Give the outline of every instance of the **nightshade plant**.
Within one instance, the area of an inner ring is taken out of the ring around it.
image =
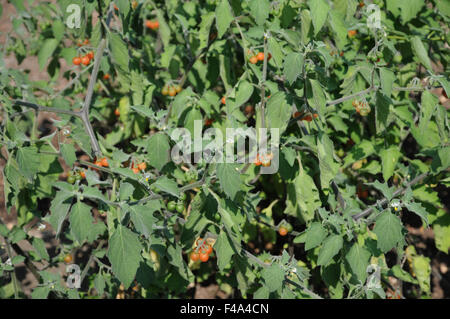
[[[288,0],[126,1],[59,0],[54,2],[11,0],[17,13],[12,19],[13,32],[6,35],[0,52],[1,156],[3,163],[2,180],[7,213],[18,215],[13,229],[0,222],[0,234],[4,241],[0,271],[0,297],[24,297],[14,269],[23,262],[39,284],[32,289],[31,298],[190,298],[193,284],[211,281],[233,298],[418,298],[431,296],[431,259],[421,253],[409,236],[405,222],[411,218],[433,229],[435,248],[447,255],[450,245],[450,217],[438,192],[448,186],[450,157],[448,111],[439,101],[436,91],[448,96],[448,26],[450,10],[449,1]],[[265,161],[242,163],[173,163],[169,152],[176,142],[170,137],[175,128],[185,128],[193,133],[195,120],[224,132],[228,128],[276,128],[280,132],[278,172],[260,175]],[[46,72],[47,80],[31,81],[25,71],[6,67],[4,58],[12,53],[20,64],[26,57],[37,56],[40,72]],[[35,230],[49,229],[60,244],[51,255]],[[62,262],[73,265],[63,277],[49,269]],[[39,120],[45,115],[51,120],[51,128],[44,129]],[[34,248],[24,251],[23,240]],[[54,88],[65,78],[63,87]],[[72,21],[81,20],[78,29]]]

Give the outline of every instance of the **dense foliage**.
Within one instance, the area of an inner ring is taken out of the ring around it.
[[[431,296],[431,263],[408,238],[404,219],[415,218],[434,231],[435,247],[447,255],[450,245],[450,217],[437,191],[449,185],[448,171],[450,156],[448,110],[441,105],[433,90],[440,87],[448,97],[448,26],[450,10],[449,1],[395,0],[376,1],[334,0],[286,0],[126,1],[59,0],[55,3],[18,0],[12,2],[18,14],[12,18],[13,29],[0,51],[1,156],[4,160],[3,178],[6,209],[17,213],[17,224],[11,229],[0,223],[0,235],[5,238],[10,259],[0,264],[3,297],[22,296],[14,276],[14,266],[24,262],[40,283],[32,291],[32,298],[161,298],[190,297],[195,283],[214,283],[232,297],[257,298],[417,298]],[[193,133],[195,120],[225,133],[227,128],[279,128],[279,147],[269,159],[260,157],[247,163],[174,162],[170,156],[175,128],[184,128]],[[43,80],[31,81],[26,72],[5,67],[4,58],[12,53],[19,63],[25,58],[36,55]],[[30,229],[52,229],[61,243],[51,255],[42,239],[31,234]],[[46,268],[61,263],[77,265],[62,277]],[[39,125],[38,116],[56,114],[47,128]],[[274,174],[260,174],[272,160],[280,166]],[[20,251],[19,241],[29,241],[35,250]],[[80,8],[80,25],[77,29],[76,7]],[[69,287],[79,279],[80,289]]]

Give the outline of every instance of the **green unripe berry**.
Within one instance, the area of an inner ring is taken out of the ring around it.
[[[178,203],[177,205],[176,203],[176,210],[178,213],[182,213],[184,210],[184,205],[182,203]]]
[[[170,201],[167,206],[168,210],[170,211],[174,211],[176,208],[176,203],[174,201]]]

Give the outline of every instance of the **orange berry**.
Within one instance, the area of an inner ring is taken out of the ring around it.
[[[89,39],[85,39],[83,43],[84,45],[88,45],[89,43]]]
[[[298,112],[298,111],[294,113],[293,114],[293,118],[297,118],[301,116],[302,114],[302,112]]]
[[[194,252],[192,252],[190,256],[190,259],[195,262],[199,260],[200,255],[198,253]]]
[[[67,254],[64,258],[64,262],[68,264],[72,262],[73,260],[73,258],[71,254]]]
[[[348,33],[349,38],[350,37],[354,37],[357,33],[357,31],[355,30],[349,30]]]
[[[278,231],[281,236],[286,236],[288,232],[288,230],[284,227],[280,227]]]
[[[116,116],[120,116],[120,112],[118,108],[116,108],[114,112],[114,113]]]
[[[117,4],[114,4],[114,8],[117,12],[119,10],[117,6],[115,5]]]
[[[80,173],[81,178],[85,179],[86,177],[86,175],[84,171],[80,171],[79,175]]]
[[[259,61],[258,60],[257,56],[252,56],[249,60],[249,61],[251,64],[255,64]]]
[[[105,156],[104,158],[101,159],[101,166],[106,167],[110,166],[109,165],[107,160]]]
[[[174,87],[170,86],[168,92],[169,96],[173,96],[172,97],[176,95],[176,91]]]
[[[210,245],[208,245],[206,251],[207,254],[211,254],[213,250],[212,246]]]
[[[256,56],[258,61],[263,61],[264,59],[264,54],[263,52],[259,52]]]
[[[313,116],[314,118],[318,118],[318,114],[316,113],[314,113]]]
[[[81,58],[79,57],[74,57],[72,61],[74,65],[79,65],[81,62]]]
[[[225,96],[221,98],[221,102],[222,104],[226,104],[226,100]]]
[[[206,118],[204,122],[205,127],[206,126],[210,126],[213,122],[213,119]]]
[[[209,254],[205,253],[201,252],[203,253],[200,253],[199,258],[202,262],[207,262],[209,258]]]
[[[307,115],[301,119],[309,122],[313,121],[312,120],[312,116],[310,115]]]
[[[259,154],[257,154],[256,159],[255,157],[254,163],[256,166],[260,166],[262,164],[259,158]]]
[[[139,173],[139,169],[137,167],[133,167],[132,169],[133,173],[138,174]]]
[[[138,164],[138,169],[141,170],[145,170],[147,166],[145,162],[141,162],[143,163]]]
[[[91,51],[87,53],[87,56],[90,57],[88,58],[92,60],[94,57],[94,53],[95,52]]]
[[[272,57],[271,53],[268,53],[267,61],[268,60],[269,61]]]
[[[84,65],[88,65],[90,62],[90,58],[86,55],[81,58],[81,63]]]
[[[104,73],[103,79],[105,80],[109,80],[110,78],[110,76],[107,72],[105,75]]]

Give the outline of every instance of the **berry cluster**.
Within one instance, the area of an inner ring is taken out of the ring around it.
[[[161,92],[164,96],[168,95],[173,97],[174,96],[182,91],[182,87],[181,86],[177,84],[178,85],[173,85],[165,84]]]
[[[150,29],[155,30],[159,28],[159,22],[156,20],[148,20],[145,22],[145,26]]]
[[[261,166],[266,167],[270,166],[271,162],[272,158],[273,160],[273,155],[272,153],[268,153],[260,154],[258,153],[254,161],[254,164],[257,166],[263,165]]]
[[[249,62],[252,64],[255,64],[259,62],[259,61],[263,61],[265,56],[263,52],[258,52],[257,54],[252,56],[249,58]],[[272,56],[271,56],[270,52],[267,57],[267,60],[270,60]]]
[[[207,241],[205,239],[199,238],[196,242],[196,247],[194,251],[190,254],[190,259],[195,262],[199,260],[202,262],[207,262],[209,259],[210,254],[213,252],[213,247],[205,242]]]
[[[355,108],[357,113],[358,113],[362,116],[366,116],[371,112],[371,108],[368,103],[367,101],[360,101],[354,100],[352,103],[352,104]]]
[[[79,57],[81,56],[74,57],[72,61],[74,65],[78,65],[82,64],[87,66],[88,64],[89,66],[90,62],[94,57],[94,53],[95,52],[91,51],[89,52],[83,56]]]

